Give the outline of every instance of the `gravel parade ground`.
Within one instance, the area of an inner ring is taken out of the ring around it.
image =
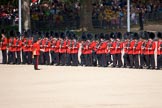
[[[162,102],[161,104],[162,96],[162,71],[152,70],[148,70],[116,68],[111,68],[89,67],[81,67],[49,66],[39,66],[41,70],[37,71],[34,70],[32,65],[4,65],[0,64],[0,108],[162,108]]]

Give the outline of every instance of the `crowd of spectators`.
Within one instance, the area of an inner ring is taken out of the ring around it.
[[[100,3],[97,3],[93,4],[93,14],[92,12],[93,23],[94,27],[99,27],[113,29],[126,27],[127,13],[127,0],[104,0]],[[152,1],[154,0],[144,0],[146,1],[138,0],[130,0],[131,2],[130,8],[131,12],[131,16],[130,14],[131,20],[131,24],[138,24],[139,15],[139,11],[142,10],[143,16],[143,21],[149,20],[153,20],[162,19],[162,17],[160,17],[162,14],[162,2],[161,4],[160,0]]]
[[[80,24],[80,2],[76,1],[74,2],[70,2],[66,3],[59,0],[53,0],[53,1],[41,3],[39,4],[34,4],[30,5],[31,23],[33,28],[39,28],[37,27],[48,28],[64,28],[69,28],[73,27],[75,28],[79,28]],[[94,27],[98,28],[111,29],[122,28],[126,27],[127,11],[127,0],[102,0],[99,2],[95,2],[91,5],[93,5],[92,18],[92,23]],[[131,2],[131,16],[130,14],[131,20],[131,24],[138,24],[139,12],[139,10],[142,10],[143,16],[143,21],[150,20],[155,20],[162,19],[162,2],[159,0],[130,0]],[[3,25],[14,25],[18,23],[18,8],[11,5],[4,6],[6,5],[1,5],[0,8],[0,24]]]
[[[6,25],[14,25],[18,23],[18,8],[12,5],[0,5],[0,25],[3,25],[1,26]]]
[[[51,22],[47,26],[53,27],[51,28],[56,27],[69,27],[74,26],[79,27],[80,18],[79,15],[80,10],[80,6],[79,2],[70,3],[66,3],[59,1],[55,0],[52,2],[48,3],[44,3],[40,5],[35,5],[31,6],[31,19],[32,21],[38,23],[35,25],[40,25],[41,23],[45,23],[42,25],[46,26],[47,22],[47,21]]]

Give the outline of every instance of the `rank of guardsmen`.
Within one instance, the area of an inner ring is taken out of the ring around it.
[[[35,60],[39,63],[36,64],[44,65],[67,66],[92,66],[105,67],[120,68],[151,69],[155,69],[159,70],[162,66],[162,33],[160,32],[156,33],[150,32],[145,31],[140,33],[131,32],[127,32],[123,34],[119,32],[106,33],[106,34],[102,33],[93,35],[90,33],[85,33],[83,32],[80,38],[74,33],[70,31],[64,32],[54,32],[52,31],[44,33],[45,32],[32,31],[28,31],[21,34],[18,32],[11,31],[7,34],[9,34],[9,39],[6,32],[7,31],[3,30],[1,32],[0,50],[2,51],[2,64],[33,64]],[[33,47],[38,44],[39,44],[40,53],[38,53],[39,57],[35,56],[33,57]],[[155,36],[157,38],[155,41]],[[37,44],[34,44],[35,41]],[[36,57],[35,59],[34,59],[32,58]],[[37,69],[37,67],[34,68]]]

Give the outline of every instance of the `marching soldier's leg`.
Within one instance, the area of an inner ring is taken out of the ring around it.
[[[11,53],[12,52],[8,51],[8,64],[12,63],[11,62]]]
[[[47,65],[51,64],[50,63],[50,59],[49,52],[45,52],[46,64]]]
[[[7,62],[7,50],[2,50],[2,64],[6,64]]]
[[[51,65],[55,64],[54,63],[54,51],[51,51],[50,55],[51,53]]]
[[[20,64],[21,62],[21,60],[20,51],[15,52],[17,53],[17,64]]]
[[[122,67],[123,64],[121,58],[121,54],[117,54],[118,63],[118,67]]]
[[[129,54],[130,66],[130,68],[133,68],[133,55],[131,54]]]
[[[145,55],[145,57],[147,69],[150,69],[150,56],[149,55]]]
[[[138,54],[134,55],[134,64],[136,69],[140,68],[139,67],[139,61]]]
[[[113,66],[111,67],[116,67],[117,62],[117,58],[116,54],[111,55],[113,56]]]
[[[140,68],[143,69],[144,63],[144,57],[145,59],[144,54],[141,54],[140,57]]]
[[[59,60],[60,62],[59,57],[59,53],[55,53],[55,55],[56,65],[59,65]]]
[[[150,62],[152,69],[155,69],[155,61],[154,54],[153,54],[151,55],[150,56]]]
[[[159,70],[161,68],[162,64],[162,55],[158,55],[157,58],[157,69]]]

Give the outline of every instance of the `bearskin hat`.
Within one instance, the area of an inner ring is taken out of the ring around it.
[[[110,40],[110,38],[109,34],[105,34],[105,38],[106,40]]]
[[[111,32],[110,34],[110,38],[115,39],[116,39],[115,33]]]
[[[87,33],[83,32],[81,38],[81,40],[85,41],[87,39],[86,34]]]
[[[104,33],[100,33],[99,39],[100,37],[100,39],[104,39],[105,37],[104,38]]]
[[[122,33],[120,32],[118,32],[116,38],[121,39],[122,39]]]
[[[155,37],[155,35],[152,31],[150,34],[149,32],[149,37],[150,39],[154,39]]]
[[[162,39],[162,33],[160,32],[158,32],[157,35],[158,38]]]
[[[89,40],[93,40],[91,39],[93,38],[91,33],[88,33],[87,35],[87,39]]]

